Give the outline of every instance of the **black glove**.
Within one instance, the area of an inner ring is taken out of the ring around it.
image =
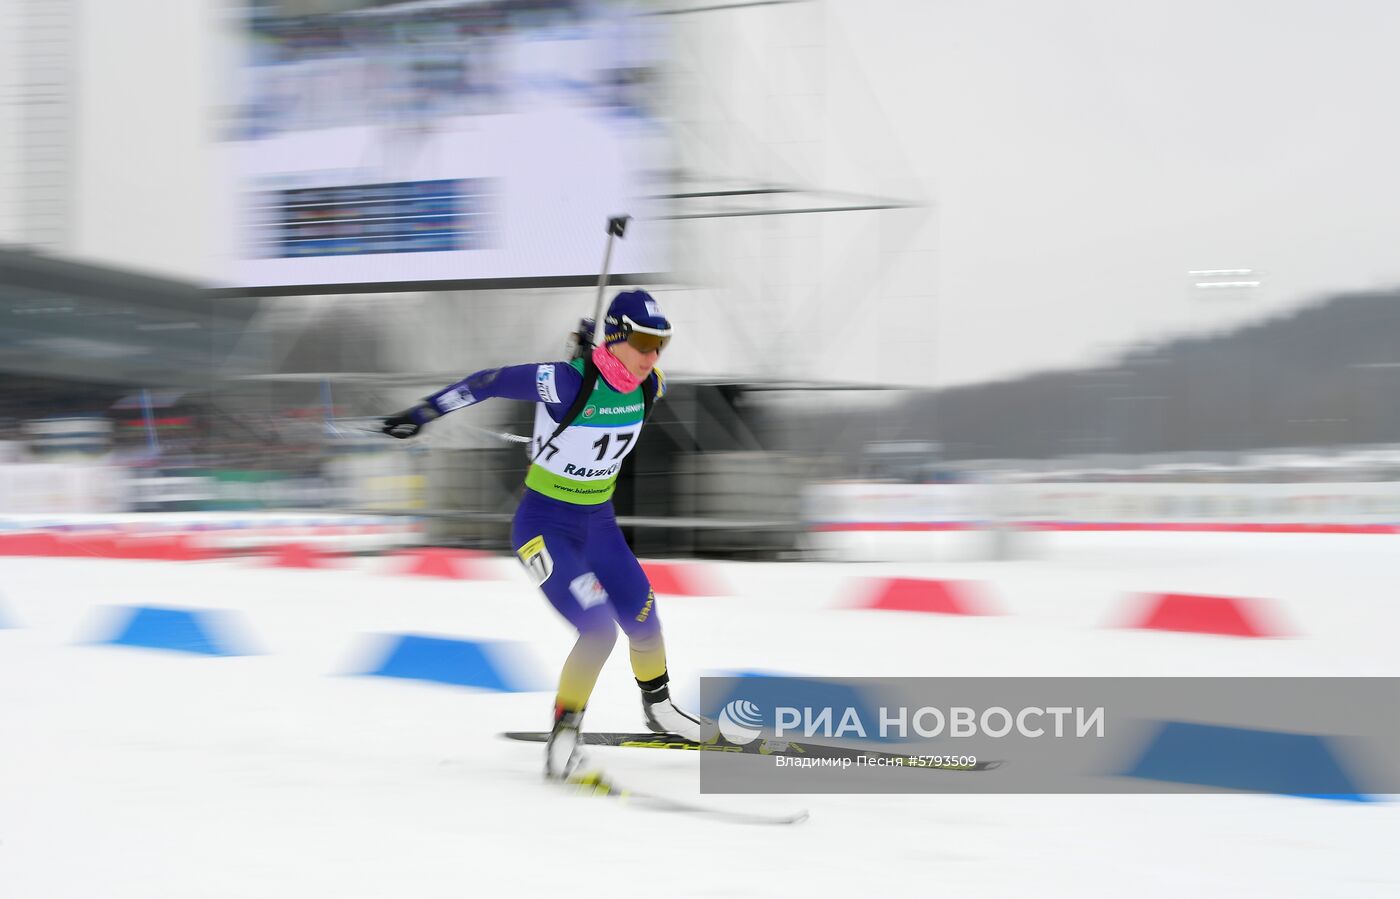
[[[421,404],[402,412],[386,417],[382,421],[381,430],[384,434],[399,439],[406,439],[416,436],[425,425],[434,418],[438,417],[435,409],[425,404]]]

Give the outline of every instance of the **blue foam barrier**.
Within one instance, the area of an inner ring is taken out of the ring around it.
[[[702,704],[701,714],[714,718],[733,700],[746,700],[758,707],[765,728],[774,728],[776,724],[775,708],[782,706],[803,709],[809,707],[818,715],[821,709],[832,708],[831,735],[818,730],[811,738],[834,739],[846,707],[853,709],[868,732],[864,738],[848,730],[841,737],[888,743],[889,738],[882,739],[878,732],[878,707],[860,687],[842,681],[811,678],[798,675],[749,670],[723,672],[715,675],[741,679],[715,701]],[[804,737],[804,731],[787,730],[786,736],[798,739]]]
[[[1164,722],[1125,776],[1161,781],[1255,792],[1350,801],[1372,801],[1362,791],[1337,754],[1331,738],[1317,735],[1182,722]]]
[[[426,681],[456,686],[471,687],[506,692],[528,692],[546,689],[533,675],[524,651],[516,644],[497,641],[482,641],[419,635],[384,635],[385,644],[380,661],[362,673],[366,675]]]
[[[230,613],[216,610],[142,607],[120,607],[107,627],[112,634],[98,639],[99,643],[163,650],[210,656],[234,656],[251,654],[234,636],[235,630]]]

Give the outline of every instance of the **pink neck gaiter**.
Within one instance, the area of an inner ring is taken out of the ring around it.
[[[635,377],[626,369],[625,365],[604,346],[600,346],[593,349],[592,358],[600,373],[611,387],[622,393],[628,393],[636,389],[640,383],[640,379]]]

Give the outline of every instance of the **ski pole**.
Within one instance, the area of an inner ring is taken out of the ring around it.
[[[605,248],[605,253],[598,283],[594,321],[593,347],[602,346],[604,332],[605,290],[608,279],[614,237],[623,238],[630,215],[623,215],[609,218],[607,229],[608,237]]]

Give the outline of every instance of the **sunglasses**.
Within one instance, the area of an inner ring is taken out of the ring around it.
[[[670,341],[670,337],[634,331],[628,334],[626,342],[635,349],[643,354],[655,351],[659,354]]]
[[[671,331],[669,327],[663,330],[646,327],[632,321],[630,317],[623,315],[619,324],[610,318],[609,323],[618,325],[626,334],[626,342],[639,352],[646,354],[654,351],[660,353],[670,341]]]

